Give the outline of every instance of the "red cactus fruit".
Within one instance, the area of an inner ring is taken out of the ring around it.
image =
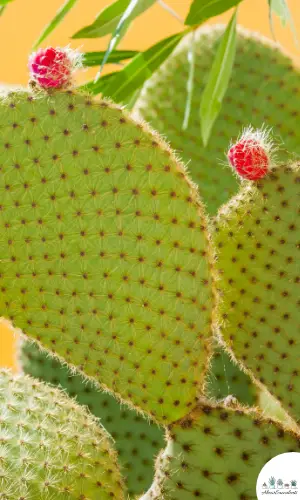
[[[68,87],[71,82],[72,72],[74,69],[74,61],[70,54],[72,53],[67,49],[55,48],[49,47],[51,48],[41,49],[31,55],[29,59],[29,68],[31,77],[41,88],[48,89],[59,89]]]
[[[263,131],[255,131],[249,129],[244,132],[239,140],[235,144],[231,146],[227,154],[229,162],[236,171],[238,175],[245,179],[254,181],[262,178],[267,175],[271,164],[270,150],[272,145],[268,140],[267,134]]]

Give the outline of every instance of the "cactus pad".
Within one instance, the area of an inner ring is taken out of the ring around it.
[[[242,408],[236,407],[231,408],[220,405],[215,406],[207,402],[202,404],[189,415],[182,420],[169,426],[169,440],[167,448],[158,456],[156,478],[150,490],[140,500],[192,500],[199,498],[214,500],[226,499],[237,500],[252,500],[256,499],[255,488],[258,475],[265,463],[278,454],[294,451],[299,453],[300,447],[300,435],[286,430],[277,422],[265,419],[259,414],[253,411],[246,412]]]
[[[253,374],[256,379],[267,387],[270,392],[296,421],[300,422],[300,377],[299,364],[300,358],[299,325],[299,218],[300,186],[300,164],[275,167],[267,177],[257,183],[245,183],[240,194],[221,209],[216,222],[215,240],[218,251],[218,268],[220,275],[218,285],[221,295],[219,315],[220,332],[227,346],[233,353],[237,360]]]
[[[184,168],[161,139],[142,125],[135,122],[121,109],[105,101],[95,102],[88,97],[70,92],[57,92],[51,95],[16,92],[0,99],[1,164],[0,191],[0,313],[26,334],[118,395],[165,423],[180,419],[194,404],[204,373],[211,327],[212,294],[206,221],[195,188],[186,176]]]
[[[124,498],[122,480],[116,461],[116,456],[107,433],[98,425],[98,421],[61,391],[54,389],[27,376],[14,376],[3,369],[0,373],[0,425],[1,457],[0,480],[1,484],[0,499],[11,500],[30,499],[47,500],[109,500],[113,499],[120,500]]]
[[[21,357],[22,367],[24,372],[48,383],[61,386],[72,397],[76,397],[77,402],[88,407],[91,412],[96,416],[114,439],[128,493],[131,498],[142,493],[148,489],[152,482],[154,474],[154,460],[159,451],[164,447],[164,432],[154,424],[147,421],[140,415],[126,407],[122,408],[114,398],[106,393],[100,392],[90,383],[83,380],[79,374],[72,375],[67,367],[39,350],[37,346],[27,342],[22,345]]]
[[[201,141],[199,110],[202,93],[224,28],[219,26],[201,28],[193,34],[189,34],[161,67],[147,82],[140,97],[135,106],[135,110],[157,130],[168,138],[172,147],[176,149],[187,163],[193,180],[198,183],[200,192],[210,214],[216,214],[218,208],[238,191],[238,182],[226,164],[225,154],[231,141],[236,139],[243,128],[251,125],[255,128],[259,128],[264,124],[272,128],[273,133],[279,144],[283,143],[278,152],[278,157],[282,162],[287,159],[287,150],[300,156],[300,130],[298,124],[299,120],[300,98],[299,88],[300,74],[293,66],[291,59],[284,55],[274,43],[260,36],[239,28],[238,32],[236,57],[231,80],[218,118],[214,126],[208,146],[204,148]],[[186,85],[189,69],[188,54],[193,35],[195,39],[195,68],[194,87],[189,124],[186,130],[182,129],[187,95]]]

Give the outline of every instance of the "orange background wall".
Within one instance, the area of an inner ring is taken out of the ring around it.
[[[28,55],[32,46],[45,24],[53,17],[63,0],[39,1],[41,0],[15,0],[6,10],[4,14],[0,19],[0,43],[1,51],[0,82],[9,83],[26,84],[28,79],[27,68]],[[109,4],[111,0],[80,0],[64,21],[46,41],[44,45],[64,46],[70,43],[73,48],[80,48],[84,51],[97,50],[102,50],[106,48],[109,37],[91,40],[70,40],[69,37],[85,25],[91,24],[97,13],[105,6]],[[136,21],[122,42],[120,48],[143,50],[162,38],[177,32],[183,28],[181,23],[156,4],[147,12]],[[271,35],[269,26],[267,0],[243,0],[239,10],[239,24],[270,37]],[[14,359],[15,347],[12,333],[4,326],[0,324],[0,366],[14,366]],[[282,27],[277,19],[274,24],[277,39],[291,54],[300,66],[300,47],[296,47],[290,30]],[[165,0],[183,19],[186,15],[190,0]],[[300,40],[300,5],[299,0],[288,0],[298,34]],[[80,74],[77,80],[82,82],[94,74],[93,69]],[[229,14],[214,18],[214,22],[228,21]]]

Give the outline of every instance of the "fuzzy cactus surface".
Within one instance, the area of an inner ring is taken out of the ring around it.
[[[117,455],[113,449],[112,440],[96,419],[61,391],[53,388],[30,377],[13,375],[8,371],[0,370],[0,440],[1,444],[0,493],[1,500],[106,500],[114,499],[119,500],[126,498],[124,490],[122,477],[117,464]]]
[[[256,480],[261,469],[273,456],[290,451],[299,452],[300,446],[300,434],[286,429],[278,422],[268,419],[264,419],[261,414],[254,411],[245,410],[239,406],[228,407],[223,405],[215,405],[208,401],[204,401],[188,415],[183,419],[169,426],[168,431],[169,436],[167,446],[158,458],[157,463],[156,479],[150,489],[140,500],[193,500],[197,498],[253,500],[256,496],[255,492]]]
[[[283,407],[296,421],[300,422],[300,397],[299,344],[300,319],[299,310],[299,239],[300,163],[276,166],[268,176],[256,183],[246,182],[243,186],[241,192],[219,211],[215,224],[215,239],[218,255],[217,266],[219,274],[218,286],[220,294],[218,313],[219,333],[228,348],[254,379],[266,386],[269,392],[281,403]]]
[[[80,404],[88,407],[92,414],[99,418],[101,423],[114,439],[122,472],[130,498],[135,498],[149,488],[153,479],[155,458],[165,444],[164,431],[152,422],[143,418],[143,416],[125,406],[121,406],[112,396],[99,390],[91,383],[83,380],[82,376],[78,374],[72,374],[69,369],[58,361],[48,356],[37,347],[28,341],[22,346],[20,360],[24,372],[49,384],[61,387]]]
[[[2,151],[0,185],[1,200],[0,207],[0,314],[11,321],[13,325],[126,401],[163,423],[174,421],[183,416],[194,405],[204,380],[210,347],[213,300],[209,238],[206,219],[200,199],[183,166],[159,137],[145,126],[135,122],[120,108],[105,101],[97,102],[86,96],[70,92],[57,92],[52,95],[15,92],[0,99],[0,127]]]
[[[235,141],[243,129],[251,124],[256,130],[264,125],[271,128],[274,138],[278,142],[277,161],[284,162],[291,156],[297,159],[300,154],[300,132],[298,124],[300,111],[299,72],[294,66],[291,59],[281,51],[277,44],[261,36],[241,28],[238,29],[237,50],[232,75],[219,116],[215,124],[207,148],[202,145],[199,112],[202,95],[219,42],[224,30],[222,25],[203,27],[186,36],[174,52],[151,78],[147,81],[135,106],[135,111],[168,139],[172,147],[177,150],[187,164],[193,180],[198,183],[200,193],[210,214],[215,215],[219,207],[238,192],[239,184],[227,164],[225,154],[231,141]],[[186,83],[188,79],[189,67],[188,54],[194,36],[195,66],[194,87],[189,124],[185,131],[183,127],[187,94]]]

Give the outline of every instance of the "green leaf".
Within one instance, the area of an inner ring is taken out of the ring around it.
[[[110,80],[117,75],[118,72],[113,72],[103,76],[95,83],[94,81],[88,82],[85,84],[79,87],[79,90],[82,91],[87,92],[91,94],[96,95],[100,93],[104,93],[105,86],[106,87],[107,87]]]
[[[272,33],[274,38],[275,38],[272,18],[272,14],[275,13],[281,20],[283,26],[289,24],[294,35],[295,41],[298,45],[297,35],[295,27],[293,21],[292,16],[290,11],[286,0],[268,0],[269,5],[270,19],[270,24]]]
[[[156,0],[130,0],[129,4],[124,12],[121,17],[116,28],[113,33],[107,49],[102,62],[99,72],[97,73],[95,81],[96,81],[100,78],[101,72],[109,57],[111,53],[116,47],[123,37],[128,29],[132,21],[143,12],[149,8],[154,4]]]
[[[77,32],[72,36],[73,39],[84,38],[95,38],[102,37],[109,34],[114,32],[118,25],[124,13],[130,4],[131,0],[117,0],[112,4],[107,7],[100,12],[93,23],[83,28]],[[139,3],[137,16],[146,10],[148,8],[147,4],[151,1],[140,0]],[[152,4],[156,1],[154,0],[150,3]]]
[[[113,32],[117,26],[121,18],[123,13],[129,5],[130,0],[117,0],[112,4],[102,10],[98,15],[93,23],[81,29],[72,36],[73,39],[84,38],[93,38],[102,37]]]
[[[190,115],[194,88],[194,84],[195,62],[195,30],[192,35],[192,41],[189,48],[188,55],[189,70],[189,74],[187,82],[187,95],[185,111],[183,125],[182,124],[183,131],[187,129],[189,122]]]
[[[84,66],[98,66],[102,61],[106,51],[100,51],[98,52],[88,52],[83,54],[82,62]],[[138,54],[138,51],[128,50],[122,50],[118,51],[113,51],[107,60],[107,63],[115,63],[129,59],[131,59]]]
[[[40,36],[33,46],[33,50],[36,50],[38,47],[49,35],[60,23],[73,7],[74,7],[78,0],[66,0],[66,1],[57,12],[55,16],[47,26],[45,27]]]
[[[140,53],[120,71],[116,73],[115,77],[111,79],[108,86],[105,90],[105,94],[117,102],[122,102],[136,90],[141,87],[144,83],[172,52],[186,32],[187,31],[182,32],[171,36],[159,42],[144,52]]]
[[[0,0],[0,17],[3,14],[6,8],[8,3],[10,3],[15,0]]]
[[[222,101],[227,90],[231,75],[236,51],[236,24],[237,12],[235,12],[222,38],[212,65],[208,80],[202,95],[200,107],[201,130],[203,142],[205,146],[207,145],[213,125],[220,111],[222,105]]]
[[[126,104],[126,109],[128,110],[132,110],[140,94],[141,90],[139,87],[133,94],[131,94],[126,102],[123,103]]]
[[[193,25],[202,23],[214,16],[221,14],[225,12],[231,8],[236,6],[243,0],[194,0],[191,6],[187,17],[185,21],[185,25]]]

